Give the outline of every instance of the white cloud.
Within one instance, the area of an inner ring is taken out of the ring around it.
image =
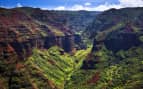
[[[78,4],[76,4],[70,7],[59,6],[53,9],[56,10],[70,10],[74,11],[81,10],[90,10],[91,8],[90,7]]]
[[[75,5],[68,9],[75,10],[88,10],[88,7],[81,5],[77,4]]]
[[[92,5],[90,4],[92,3],[87,2],[83,5],[88,6]]]
[[[114,4],[110,4],[106,2],[105,4],[101,5],[91,8],[90,9],[90,10],[97,11],[103,11],[113,8],[117,8],[115,9],[123,8],[119,5]]]
[[[81,10],[96,11],[104,11],[109,9],[114,8],[118,9],[128,7],[143,7],[143,0],[119,0],[119,4],[111,4],[107,2],[103,4],[96,6],[92,6],[90,2],[89,4],[88,2],[83,5],[77,4],[74,5],[70,7],[59,6],[53,9],[56,10]]]
[[[63,6],[59,6],[55,8],[53,9],[55,10],[65,10],[67,9]]]
[[[54,8],[54,10],[71,10],[75,11],[80,10],[95,11],[102,11],[107,10],[111,8],[120,8],[120,6],[115,5],[111,5],[107,3],[105,3],[105,4],[94,7],[95,6],[90,6],[84,5],[76,4],[70,7],[59,6],[59,7]]]
[[[143,0],[119,0],[121,6],[124,7],[143,7]]]
[[[17,3],[17,7],[22,7],[22,4],[21,3]]]

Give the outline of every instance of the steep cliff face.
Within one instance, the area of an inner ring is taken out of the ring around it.
[[[102,41],[107,48],[115,52],[116,51],[122,50],[126,50],[132,47],[142,45],[140,38],[142,35],[143,29],[142,31],[143,26],[142,23],[143,13],[143,8],[126,8],[122,9],[118,9],[120,10],[113,9],[106,11],[98,15],[95,20],[94,20],[92,24],[90,24],[85,32],[89,35],[90,38],[96,39],[96,41],[94,45],[95,46],[96,46],[96,42],[98,43],[98,41],[100,42]],[[97,48],[95,47],[92,49]]]
[[[94,52],[99,50],[102,49],[103,45],[104,46],[108,49],[114,52],[118,52],[120,50],[127,50],[133,47],[137,47],[142,45],[142,40],[141,42],[140,38],[143,34],[141,33],[142,34],[130,33],[111,33],[103,40],[99,40],[99,41],[95,39],[94,39],[92,51]]]
[[[121,33],[123,34],[120,33],[116,34],[115,36],[115,33],[113,37],[113,34],[111,38],[110,37],[104,41],[105,45],[106,45],[107,49],[112,50],[114,52],[116,52],[120,50],[127,50],[133,47],[137,47],[142,45],[142,43],[140,39],[138,38],[142,35],[143,35],[143,34],[142,34],[138,35],[140,34],[130,33]]]
[[[51,47],[56,45],[64,49],[66,53],[67,52],[71,52],[75,47],[74,45],[76,40],[77,39],[81,37],[79,36],[74,35],[74,33],[65,26],[64,25],[64,21],[63,23],[64,17],[63,19],[54,13],[53,13],[49,11],[43,11],[39,9],[32,9],[33,13],[29,14],[26,9],[26,12],[20,9],[7,9],[1,8],[0,11],[0,55],[1,53],[2,57],[7,58],[11,56],[9,55],[16,54],[19,59],[24,59],[31,55],[32,53],[32,48],[47,49]]]
[[[48,48],[47,49],[55,45],[56,45],[64,49],[65,52],[71,52],[73,50],[75,41],[74,38],[76,36],[70,35],[68,36],[63,36],[59,37],[61,36],[57,36],[53,37],[55,36],[50,37],[46,37],[44,43],[44,48]]]
[[[75,42],[74,40],[74,36],[70,35],[72,36],[68,36],[56,37],[58,36],[49,37],[41,38],[33,39],[26,41],[20,42],[16,41],[10,42],[4,43],[6,42],[1,42],[0,45],[1,49],[0,47],[0,53],[1,55],[4,59],[7,58],[11,57],[12,54],[16,53],[19,59],[25,59],[30,56],[32,55],[32,50],[35,48],[43,49],[47,49],[53,46],[57,46],[56,45],[64,49],[65,52],[70,52],[75,48],[74,46]]]
[[[1,54],[4,55],[11,53],[16,53],[18,57],[24,59],[24,57],[30,56],[32,53],[32,49],[36,47],[36,48],[47,49],[52,46],[57,45],[61,47],[67,52],[71,52],[74,48],[79,49],[84,49],[86,48],[85,44],[81,41],[82,39],[80,35],[75,35],[75,32],[82,35],[82,31],[84,31],[86,27],[90,24],[98,13],[99,12],[92,12],[80,11],[76,12],[72,11],[50,11],[44,10],[44,11],[38,8],[23,7],[21,8],[8,9],[0,8],[0,36],[1,50]],[[11,52],[10,52],[6,50],[10,48],[12,48]],[[3,45],[4,43],[5,47]]]

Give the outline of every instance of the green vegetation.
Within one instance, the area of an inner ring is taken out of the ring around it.
[[[33,51],[33,55],[26,60],[27,61],[15,62],[11,64],[7,64],[7,62],[1,60],[0,63],[0,72],[4,72],[0,74],[0,83],[4,86],[0,86],[0,87],[4,87],[7,89],[22,89],[20,88],[29,89],[64,89],[64,88],[68,81],[70,81],[73,74],[79,70],[82,65],[83,60],[85,60],[86,56],[90,53],[91,49],[92,48],[89,48],[85,50],[79,50],[74,54],[65,53],[64,50],[56,46],[52,47],[47,50],[43,49],[45,50],[34,49]]]
[[[13,89],[17,88],[18,89],[22,88],[27,89],[45,89],[43,88],[50,89],[142,89],[143,81],[143,48],[141,47],[135,47],[131,48],[127,51],[121,50],[115,53],[114,53],[105,48],[107,47],[102,47],[102,49],[91,54],[89,54],[91,50],[91,48],[89,48],[85,50],[80,50],[78,51],[74,54],[65,53],[62,49],[56,46],[55,46],[45,50],[34,49],[33,54],[29,59],[24,62],[15,63],[7,65],[4,61],[0,61],[0,68],[3,73],[1,73],[0,78],[0,83],[4,86],[0,86],[1,87],[3,87],[7,89],[9,85],[8,83],[10,80],[11,72],[12,74],[12,81],[10,85],[11,88]],[[96,69],[81,69],[81,66],[83,66],[83,61],[85,60],[92,60],[97,61],[99,62],[94,65]],[[13,69],[15,69],[15,73],[12,73]]]
[[[74,74],[73,73],[72,78],[68,85],[67,84],[66,89],[142,89],[143,81],[143,63],[142,65],[143,57],[143,49],[140,47],[136,47],[138,48],[132,48],[127,51],[124,51],[122,50],[114,54],[106,49],[104,48],[94,54],[95,56],[100,55],[100,62],[95,65],[96,67],[95,69],[89,70],[80,70]],[[98,77],[100,77],[98,81],[93,81],[94,80],[94,78],[93,76],[98,72],[100,73],[99,76],[96,76],[95,80]],[[94,82],[90,82],[88,81],[92,81]],[[96,60],[95,58],[94,60]]]
[[[98,32],[98,35],[96,37],[97,40],[104,40],[108,34],[118,29],[119,29],[125,25],[124,23],[119,23],[115,25],[110,28],[106,28],[106,31],[104,28],[104,31],[100,32]]]
[[[52,26],[48,25],[48,28],[51,29],[52,32],[57,36],[65,36],[64,32],[63,32],[56,28]]]
[[[143,36],[141,36],[139,37],[140,41],[142,41],[143,43]]]
[[[41,75],[45,77],[47,79],[51,81],[54,85],[55,86],[60,89],[63,89],[65,85],[66,81],[70,80],[71,75],[76,71],[78,71],[79,70],[81,66],[83,61],[88,53],[90,52],[90,48],[86,50],[80,50],[75,53],[75,55],[71,55],[67,53],[63,53],[64,51],[60,48],[56,46],[54,47],[53,47],[47,50],[41,50],[35,49],[33,50],[33,54],[28,60],[27,62],[26,60],[26,65],[28,69],[35,69],[30,71],[32,72],[37,71],[39,71]],[[37,78],[33,78],[35,77],[31,78],[31,79],[35,80],[36,84],[36,85],[40,85],[38,83]],[[43,88],[41,87],[39,86],[40,87],[38,88]],[[33,75],[35,74],[34,72]],[[41,80],[40,82],[42,82]]]

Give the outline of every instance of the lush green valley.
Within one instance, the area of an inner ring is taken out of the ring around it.
[[[96,56],[100,54],[100,59],[98,63],[94,65],[95,67],[95,69],[87,70],[82,69],[75,73],[72,77],[72,78],[67,87],[67,89],[142,89],[143,87],[143,70],[142,72],[143,66],[143,62],[142,64],[143,58],[143,48],[138,48],[134,47],[136,48],[132,48],[127,51],[123,51],[123,50],[120,51],[115,54],[105,49],[100,50],[99,53],[97,52],[94,53],[94,57],[96,60]],[[77,87],[79,88],[76,88]]]
[[[15,70],[14,74],[12,71],[12,81],[10,85],[9,84],[9,89],[19,89],[22,87],[26,89],[48,89],[64,89],[65,85],[66,85],[67,81],[70,81],[72,75],[79,70],[82,64],[83,60],[85,60],[86,56],[90,53],[91,49],[92,48],[89,48],[85,50],[80,50],[75,53],[71,55],[67,53],[64,52],[64,50],[56,46],[54,47],[52,47],[47,50],[43,50],[35,49],[33,51],[33,55],[26,60],[27,61],[22,61],[18,63],[14,64],[9,64],[8,68],[7,65],[7,63],[1,62],[0,68],[2,69],[7,67],[7,70],[4,70],[1,76],[1,82],[3,82],[5,86],[2,87],[4,87],[8,85],[6,81],[10,81],[8,78],[9,75],[5,76],[5,74],[9,73],[7,72],[12,70],[11,69],[13,66]],[[24,86],[21,85],[25,84],[24,85]]]

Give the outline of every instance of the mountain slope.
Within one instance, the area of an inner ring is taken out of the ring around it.
[[[121,49],[126,49],[124,50],[131,48],[129,47],[138,46],[143,43],[141,42],[140,37],[142,37],[143,29],[142,30],[143,26],[142,22],[143,14],[143,8],[125,8],[123,9],[118,9],[120,10],[113,9],[106,11],[98,15],[91,25],[88,26],[86,31],[85,32],[90,38],[97,39],[93,42],[103,41],[108,49],[110,49],[114,51],[117,51]]]
[[[11,64],[8,64],[7,61],[2,60],[4,59],[0,59],[0,73],[1,71],[0,80],[4,83],[3,87],[7,89],[18,89],[22,88],[29,89],[45,89],[43,88],[50,89],[64,89],[65,83],[66,85],[67,80],[70,80],[71,75],[76,71],[78,71],[79,70],[82,63],[82,62],[90,51],[90,48],[86,50],[78,50],[76,54],[72,55],[69,54],[64,52],[64,50],[56,46],[54,47],[49,48],[51,49],[45,50],[34,49],[33,52],[32,56],[27,59],[28,60],[23,61],[19,61],[15,63]],[[9,73],[11,74],[8,74]]]

